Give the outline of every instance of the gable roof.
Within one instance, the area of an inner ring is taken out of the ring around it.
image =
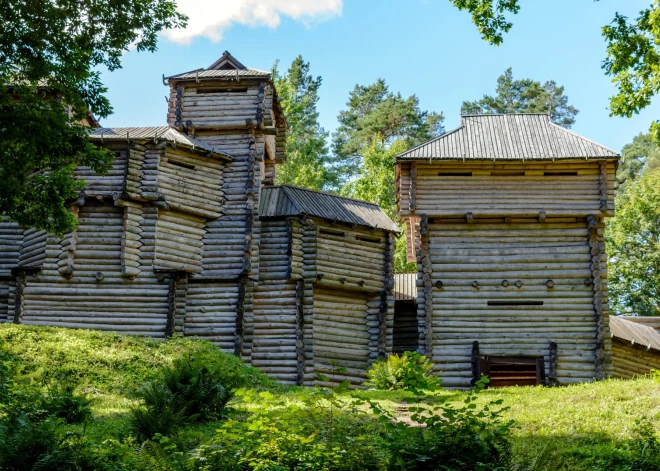
[[[548,114],[494,114],[490,115],[465,115],[461,117],[461,126],[419,146],[397,155],[397,160],[432,159],[465,160],[469,159],[480,160],[547,160],[579,158],[591,159],[612,159],[619,158],[619,153],[551,122]]]
[[[134,141],[144,141],[151,140],[166,141],[174,145],[180,145],[191,150],[209,154],[213,154],[219,157],[227,159],[231,159],[230,155],[219,151],[205,143],[167,126],[153,126],[151,127],[141,127],[97,128],[91,129],[89,135],[92,140],[101,141],[112,141],[116,142],[121,141],[127,142]]]
[[[660,352],[660,332],[645,324],[632,321],[622,316],[610,316],[610,328],[613,337],[637,345]]]
[[[376,204],[354,199],[347,198],[322,192],[286,185],[279,186],[267,186],[262,189],[260,201],[260,218],[307,215],[327,220],[397,232],[399,228]]]
[[[237,80],[254,78],[271,79],[271,72],[246,67],[227,51],[224,51],[223,55],[206,69],[202,68],[166,77],[167,80],[216,79]]]

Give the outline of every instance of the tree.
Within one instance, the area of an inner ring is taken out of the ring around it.
[[[624,146],[621,153],[622,157],[616,176],[616,185],[618,191],[622,191],[625,186],[631,181],[636,179],[644,173],[660,167],[660,148],[649,133],[643,134],[641,133],[634,138],[632,142]]]
[[[388,148],[383,143],[383,138],[375,138],[367,147],[362,150],[362,164],[356,179],[343,188],[343,194],[349,194],[353,197],[375,203],[393,220],[397,222],[396,196],[393,188],[395,169],[395,156],[408,149],[404,139],[395,140]],[[406,254],[405,233],[397,239],[394,261],[395,272],[416,271],[416,264],[406,262]]]
[[[401,94],[390,92],[384,80],[378,79],[374,84],[366,86],[356,85],[349,97],[346,110],[342,110],[338,116],[339,126],[333,137],[334,165],[344,183],[349,181],[359,173],[362,151],[371,145],[374,139],[378,139],[385,148],[395,141],[403,138],[408,146],[420,143],[438,135],[443,131],[443,115],[420,110],[418,98],[414,95],[404,99]]]
[[[319,190],[333,186],[335,179],[332,170],[328,164],[329,158],[326,140],[328,134],[320,125],[318,121],[319,114],[316,107],[319,99],[318,92],[322,82],[321,76],[314,78],[310,73],[310,64],[299,55],[294,60],[285,75],[279,75],[276,63],[273,69],[273,75],[281,105],[289,126],[286,143],[287,161],[278,167],[277,174],[278,184],[289,184]]]
[[[607,43],[607,57],[603,62],[602,66],[606,74],[611,77],[619,92],[610,99],[610,111],[613,116],[630,117],[650,104],[652,97],[660,91],[660,2],[655,0],[631,23],[628,18],[616,12],[612,24],[602,27],[602,33]],[[500,45],[503,40],[503,35],[511,29],[512,23],[507,20],[507,14],[517,14],[520,8],[519,0],[450,0],[459,10],[466,10],[472,15],[472,19],[484,39],[494,45]],[[656,121],[651,124],[650,129],[653,139],[660,142],[660,121]]]
[[[76,197],[82,183],[73,181],[72,172],[77,165],[86,165],[98,172],[107,171],[112,157],[111,153],[92,145],[81,122],[89,111],[103,119],[113,110],[105,95],[106,89],[100,81],[100,66],[111,71],[121,67],[121,57],[131,44],[139,51],[152,51],[156,49],[158,33],[164,29],[186,26],[186,17],[176,12],[175,2],[166,0],[116,0],[112,2],[100,2],[89,0],[60,0],[44,1],[0,1],[0,212],[20,223],[59,234],[75,228],[75,220],[65,208],[66,201]]]
[[[617,216],[608,222],[606,243],[610,259],[608,265],[609,294],[613,308],[617,313],[634,313],[639,315],[656,316],[660,315],[660,167],[643,174],[638,180],[630,182],[616,200]]]
[[[579,111],[572,106],[568,105],[568,98],[564,93],[564,86],[559,86],[553,81],[548,81],[544,84],[530,79],[513,80],[512,68],[508,68],[497,80],[496,96],[485,95],[481,100],[471,102],[467,101],[463,102],[461,109],[462,114],[493,114],[516,113],[549,113],[552,122],[569,129],[575,122],[575,116]]]

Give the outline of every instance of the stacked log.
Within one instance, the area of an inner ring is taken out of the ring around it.
[[[100,195],[106,195],[110,196],[115,193],[119,193],[123,191],[127,162],[128,158],[126,150],[114,150],[115,157],[108,172],[104,174],[98,174],[88,167],[84,166],[77,166],[73,174],[75,179],[85,181],[85,191],[87,194]]]
[[[601,380],[611,373],[611,337],[609,333],[609,315],[607,292],[606,265],[607,261],[605,252],[604,229],[604,224],[599,222],[591,215],[588,219],[588,242],[590,250],[593,297],[593,308],[595,316],[596,334],[595,361],[596,379]]]
[[[434,343],[433,358],[447,387],[470,387],[470,345],[475,340],[479,341],[482,355],[530,356],[545,357],[546,370],[549,364],[548,341],[557,343],[557,379],[560,384],[592,380],[596,374],[596,327],[592,287],[592,255],[586,242],[588,233],[586,222],[578,218],[557,220],[548,218],[544,224],[530,222],[490,223],[436,220],[429,224],[429,243],[432,266],[433,332]],[[524,305],[532,301],[543,305]],[[521,305],[505,305],[512,301]]]
[[[6,217],[0,215],[0,244],[3,248],[0,252],[0,275],[5,276],[9,276],[11,271],[18,263],[22,251],[23,235],[23,229],[17,224],[11,221]],[[31,231],[30,236],[35,237]]]
[[[303,266],[303,318],[302,322],[303,326],[302,330],[305,341],[303,346],[305,361],[304,367],[303,384],[307,386],[315,385],[314,342],[313,330],[314,324],[314,284],[317,279],[316,265],[317,243],[317,227],[313,220],[309,218],[304,218],[302,222],[302,232],[301,236],[302,244]]]
[[[432,289],[433,275],[433,269],[431,261],[431,255],[429,243],[429,230],[428,219],[426,215],[422,214],[420,219],[419,232],[420,235],[419,248],[417,252],[418,270],[418,278],[417,282],[418,294],[418,317],[420,321],[420,335],[419,342],[421,353],[430,358],[434,355],[433,339],[434,335],[433,326],[434,328],[433,295]]]
[[[48,235],[45,231],[32,228],[28,228],[23,233],[23,239],[20,245],[20,253],[18,259],[18,265],[26,267],[41,267],[45,261],[46,255],[46,243]],[[5,255],[8,252],[2,251]]]
[[[602,207],[609,213],[613,213],[615,163],[611,162],[601,165],[605,175],[604,192],[601,196],[601,167],[598,162],[573,161],[549,162],[495,162],[491,163],[477,162],[447,162],[440,166],[419,161],[414,178],[409,163],[402,163],[399,191],[401,195],[401,217],[413,214],[411,206],[418,212],[436,216],[453,216],[472,212],[475,217],[491,215],[534,215],[544,210],[547,217],[582,216],[589,214],[600,214]],[[414,188],[415,201],[410,201],[410,192]]]
[[[616,338],[612,340],[613,358],[613,377],[630,379],[640,375],[647,375],[653,369],[660,370],[660,351],[653,349],[648,349],[643,345],[631,343],[621,339]]]
[[[296,281],[289,278],[290,263],[289,248],[291,244],[291,236],[290,223],[286,220],[262,221],[262,241],[260,249],[260,268],[258,288],[254,296],[255,312],[252,351],[252,365],[262,370],[271,377],[276,378],[284,384],[296,384],[298,380],[298,355],[297,346],[298,334]]]
[[[214,281],[208,282],[196,281],[192,278],[189,282],[186,303],[186,310],[184,332],[186,336],[201,337],[214,343],[227,352],[234,353],[235,348],[236,332],[237,304],[239,296],[239,284],[235,282],[226,282]]]
[[[151,270],[151,263],[148,259],[144,262],[148,267],[140,277],[130,280],[122,276],[121,243],[123,237],[124,209],[105,202],[89,200],[79,210],[77,241],[74,252],[75,270],[69,278],[63,277],[59,270],[58,262],[63,251],[61,240],[52,236],[48,238],[46,249],[47,258],[38,276],[27,276],[24,282],[22,322],[29,324],[81,328],[92,328],[134,334],[163,337],[168,310],[167,303],[168,286],[165,280],[159,281]],[[148,240],[142,250],[153,254],[153,239]]]
[[[201,217],[190,214],[166,210],[159,210],[156,228],[156,241],[155,254],[153,263],[155,268],[163,270],[180,271],[190,273],[202,273],[202,240],[206,231],[206,219]]]
[[[60,243],[60,252],[57,263],[58,267],[58,272],[65,277],[69,277],[73,275],[75,269],[74,264],[74,255],[78,238],[78,234],[75,230],[64,235]],[[70,210],[77,222],[78,219],[79,211],[79,206],[74,205]]]

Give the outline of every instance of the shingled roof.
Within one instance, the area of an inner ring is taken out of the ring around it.
[[[94,128],[90,130],[90,138],[99,141],[122,141],[126,142],[151,140],[164,141],[196,151],[215,154],[217,156],[227,159],[232,158],[227,154],[219,151],[205,143],[167,126],[152,126],[150,127],[144,127]]]
[[[413,148],[397,156],[397,160],[433,159],[462,160],[547,160],[581,158],[586,159],[610,159],[619,157],[619,153],[551,122],[548,114],[493,114],[491,115],[465,115],[461,117],[461,126],[419,146]]]
[[[399,228],[376,204],[317,191],[286,185],[279,186],[268,186],[263,188],[260,201],[260,218],[307,215],[331,221],[335,221],[343,223],[398,232]]]
[[[225,51],[222,56],[207,68],[202,68],[166,77],[166,79],[173,80],[187,80],[194,79],[198,80],[219,78],[229,80],[234,79],[238,80],[254,78],[269,79],[272,72],[246,67],[227,51]]]
[[[613,337],[640,346],[660,352],[660,332],[649,326],[642,323],[638,323],[621,316],[610,316],[610,328]]]

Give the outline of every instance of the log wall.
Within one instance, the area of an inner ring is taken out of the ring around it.
[[[255,311],[252,350],[252,365],[260,369],[270,376],[286,384],[296,384],[298,375],[296,346],[297,340],[296,280],[290,278],[292,230],[293,222],[282,219],[262,222],[262,241],[260,249],[260,267],[258,288],[254,295],[254,305]]]
[[[429,219],[428,232],[431,268],[432,324],[432,358],[447,387],[469,387],[471,372],[470,365],[472,342],[478,341],[481,355],[544,356],[546,368],[549,364],[549,342],[556,342],[558,347],[557,377],[560,384],[592,380],[596,375],[597,319],[594,312],[592,261],[587,224],[584,218],[567,218],[542,223],[515,219],[507,223],[496,220],[468,223],[464,220]],[[543,305],[524,305],[526,301]],[[511,302],[523,305],[502,305]],[[603,252],[601,263],[606,262]]]
[[[639,345],[632,345],[628,342],[616,338],[612,340],[613,364],[613,369],[614,377],[628,379],[634,378],[636,376],[649,374],[651,369],[660,370],[660,352],[652,349],[647,349],[643,346]]]
[[[189,281],[186,302],[186,316],[183,330],[186,336],[197,336],[213,342],[225,351],[233,353],[235,346],[236,323],[239,286],[238,282],[198,282],[192,279]]]
[[[146,256],[140,260],[145,270],[136,279],[128,279],[122,276],[121,252],[124,217],[124,208],[97,201],[89,201],[79,209],[79,225],[74,238],[71,233],[62,239],[52,236],[47,237],[46,260],[38,275],[25,277],[23,292],[23,308],[20,320],[26,324],[89,328],[160,337],[164,335],[167,316],[168,283],[166,279],[158,279],[152,270],[151,260]],[[73,270],[68,277],[62,275],[60,263],[63,255],[72,262]],[[63,241],[76,239],[75,248],[71,252]],[[146,253],[154,241],[148,238],[145,242]]]
[[[605,164],[605,192],[601,195],[601,168],[599,162],[571,161],[543,162],[469,162],[465,163],[448,161],[430,164],[421,161],[400,163],[401,180],[399,184],[400,204],[400,216],[425,213],[431,216],[456,216],[471,212],[475,217],[491,215],[535,215],[542,211],[548,216],[584,216],[588,214],[601,214],[601,210],[613,215],[614,207],[614,182],[615,164],[611,162]]]

